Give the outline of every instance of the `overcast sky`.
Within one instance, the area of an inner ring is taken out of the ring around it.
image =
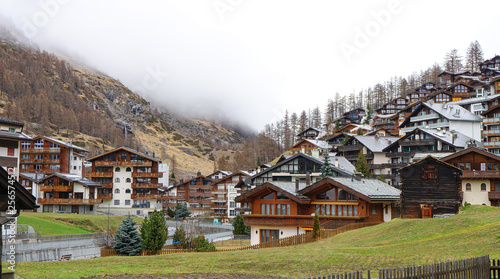
[[[43,0],[0,0],[0,14],[11,19],[17,27],[32,41],[45,49],[64,53],[120,81],[153,103],[165,105],[172,109],[188,113],[198,111],[204,114],[230,118],[260,131],[266,123],[280,119],[284,111],[297,112],[319,105],[323,109],[327,100],[337,92],[347,94],[387,80],[392,76],[407,75],[443,61],[445,53],[456,47],[463,56],[470,42],[478,40],[483,48],[486,59],[500,53],[500,40],[498,36],[500,1],[402,1],[238,0],[167,0],[163,1]]]

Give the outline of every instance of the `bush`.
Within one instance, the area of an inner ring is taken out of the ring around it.
[[[215,244],[214,246],[213,242],[209,242],[203,237],[205,236],[200,236],[198,237],[193,239],[193,249],[197,251],[197,252],[204,251],[215,251],[216,249]]]
[[[316,211],[313,220],[313,231],[312,229],[313,239],[317,240],[316,239],[320,237],[320,231],[319,218],[317,213]]]

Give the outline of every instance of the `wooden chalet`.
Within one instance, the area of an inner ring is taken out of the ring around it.
[[[361,130],[361,134],[365,134],[371,131],[372,130],[371,126],[367,125],[352,124],[348,124],[346,125],[341,127],[335,131],[334,135],[338,135],[343,133],[347,134],[351,134],[354,135],[358,133],[358,130]]]
[[[440,80],[441,87],[447,87],[456,82],[456,78],[462,75],[468,75],[472,74],[468,71],[464,71],[458,72],[457,73],[446,71],[445,70],[437,76],[441,79]]]
[[[157,201],[163,199],[158,190],[164,186],[161,180],[163,177],[163,173],[159,171],[160,160],[132,149],[125,147],[120,147],[88,159],[92,164],[91,171],[85,174],[90,179],[101,184],[103,186],[97,190],[98,198],[103,199],[102,210],[107,210],[108,205],[115,214],[128,214],[133,207],[135,215],[146,215],[151,212],[156,208]]]
[[[314,140],[318,137],[321,132],[321,130],[313,127],[310,127],[308,128],[296,135],[297,140],[309,139]]]
[[[458,83],[456,83],[449,86],[446,90],[446,91],[451,93],[452,95],[452,101],[457,101],[465,99],[468,99],[476,95],[476,92],[474,87],[469,85],[469,84],[462,82]]]
[[[403,218],[422,218],[431,217],[435,215],[450,214],[457,214],[461,204],[460,189],[460,177],[463,171],[454,166],[439,160],[431,156],[428,156],[423,159],[404,167],[399,170],[401,177],[401,207],[400,211]]]
[[[390,135],[394,136],[398,136],[399,134],[399,124],[398,122],[399,116],[396,112],[395,114],[383,115],[378,114],[373,117],[372,124],[374,130],[381,130],[381,129],[385,130],[390,131]]]
[[[453,93],[443,90],[441,90],[439,91],[429,95],[426,99],[426,101],[432,100],[435,103],[446,103],[450,102],[454,100],[453,95]]]
[[[232,172],[228,171],[218,170],[207,176],[206,177],[210,179],[215,180],[221,179],[232,174]]]
[[[242,171],[238,171],[222,178],[211,183],[213,196],[212,203],[213,212],[214,216],[218,217],[229,218],[233,218],[237,215],[238,211],[243,209],[240,204],[235,202],[235,199],[238,194],[238,189],[234,187],[245,178],[251,176],[247,173]]]
[[[441,159],[441,160],[462,170],[461,181],[461,189],[462,201],[475,205],[483,205],[500,206],[500,157],[496,155],[475,147],[471,147],[458,152]]]
[[[363,179],[359,176],[355,178],[326,178],[312,184],[303,184],[298,181],[292,182],[267,182],[256,187],[237,197],[236,202],[251,204],[251,214],[244,214],[245,225],[251,226],[251,245],[291,236],[298,235],[312,229],[313,223],[313,216],[316,211],[319,216],[320,226],[324,228],[337,228],[351,223],[368,222],[380,222],[389,221],[398,215],[394,208],[394,203],[400,198],[400,191],[378,180]]]
[[[340,127],[351,124],[356,124],[358,123],[354,123],[354,121],[348,117],[347,116],[343,116],[338,118],[335,121],[335,125],[339,124],[337,125]]]
[[[500,154],[500,106],[498,102],[500,98],[496,98],[490,102],[491,107],[487,110],[482,113],[483,118],[482,121],[482,134],[483,138],[482,139],[484,147],[490,152],[496,154]]]
[[[214,197],[213,190],[213,186],[211,185],[214,180],[210,179],[198,172],[197,176],[185,181],[182,181],[178,184],[174,186],[176,188],[177,198],[176,196],[177,203],[188,203],[188,208],[194,216],[211,214],[213,211],[213,203],[212,201]]]
[[[318,150],[320,154],[321,153],[325,150],[330,150],[331,148],[329,144],[326,141],[309,139],[302,139],[294,145],[287,150],[291,156],[300,153],[311,155],[314,150]]]
[[[71,142],[66,142],[43,136],[37,136],[31,141],[23,141],[21,147],[21,153],[20,172],[36,173],[53,173],[57,172],[62,173],[70,173],[82,176],[84,172],[84,168],[83,163],[89,151],[85,149],[72,144]]]
[[[21,142],[27,142],[33,140],[28,136],[23,133],[24,123],[0,117],[0,166],[6,169],[9,173],[14,174],[17,180],[19,173],[19,169]]]
[[[362,108],[357,108],[343,114],[344,117],[346,117],[352,121],[350,123],[360,124],[362,120],[366,113],[366,110]]]
[[[335,148],[342,145],[348,134],[344,133],[340,133],[340,134],[333,135],[326,138],[326,142],[333,148]]]
[[[479,65],[481,71],[487,69],[500,69],[500,55],[496,55],[495,57],[485,60],[481,63]]]

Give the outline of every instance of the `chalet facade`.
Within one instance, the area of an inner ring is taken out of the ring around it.
[[[319,129],[312,127],[310,127],[296,135],[297,140],[299,141],[304,139],[308,139],[313,140],[317,139],[320,134],[322,131]]]
[[[321,140],[303,139],[298,142],[287,150],[289,151],[290,155],[294,155],[300,153],[302,153],[310,155],[316,150],[320,153],[321,153],[325,150],[330,150],[330,145],[325,141]]]
[[[481,114],[485,117],[482,119],[483,129],[482,133],[483,137],[483,144],[486,149],[490,152],[496,154],[500,154],[500,105],[496,104]],[[498,103],[498,99],[494,99],[496,100],[491,102],[492,105]]]
[[[227,176],[232,174],[232,172],[228,171],[218,170],[207,176],[206,177],[210,179],[215,180],[221,179]]]
[[[350,124],[351,123],[360,124],[362,120],[366,113],[365,109],[361,108],[357,108],[355,109],[350,111],[343,114],[343,116],[351,120]]]
[[[250,176],[249,174],[242,171],[239,171],[215,181],[211,184],[213,197],[212,204],[214,216],[226,218],[233,218],[237,215],[238,211],[242,209],[239,203],[234,202],[237,195],[239,194],[237,193],[238,189],[234,187],[245,178]]]
[[[237,202],[250,204],[251,214],[244,215],[245,224],[251,227],[251,245],[300,234],[312,229],[314,212],[318,214],[321,226],[325,228],[337,228],[351,223],[368,222],[380,222],[389,221],[398,215],[394,208],[394,203],[399,199],[400,191],[378,180],[361,179],[335,177],[323,179],[312,184],[305,184],[298,182],[267,182],[258,186],[236,198]]]
[[[212,184],[213,180],[206,177],[202,175],[198,171],[198,175],[186,181],[182,181],[182,182],[174,186],[176,189],[177,197],[175,198],[177,203],[188,203],[188,208],[192,213],[193,216],[207,215],[213,212],[213,201]]]
[[[161,207],[157,205],[157,201],[162,199],[159,190],[167,182],[168,173],[164,172],[165,167],[161,166],[161,161],[148,155],[136,151],[125,147],[121,147],[115,149],[88,159],[92,164],[91,171],[85,175],[103,186],[98,189],[97,198],[102,199],[103,203],[99,206],[102,210],[107,212],[108,208],[115,214],[123,215],[121,214],[145,215],[157,208]]]
[[[461,132],[467,136],[476,140],[477,141],[481,141],[481,127],[482,119],[478,116],[466,110],[460,106],[454,105],[430,103],[423,102],[400,124],[400,135],[403,136],[408,132],[416,128],[427,128],[435,129],[439,128],[442,130],[451,131],[453,130]]]
[[[467,202],[474,205],[483,205],[500,206],[500,157],[496,155],[475,147],[472,147],[453,154],[441,159],[441,160],[462,170],[460,195],[461,194],[463,203]]]
[[[460,187],[460,177],[462,172],[459,168],[439,160],[431,156],[427,157],[400,169],[401,179],[401,207],[400,211],[403,218],[413,218],[432,217],[433,215],[450,214],[457,214],[461,204]]]
[[[84,168],[83,163],[88,152],[87,150],[69,143],[43,136],[37,136],[31,141],[23,141],[21,148],[21,172],[34,173],[53,173],[57,172],[62,173],[69,173],[81,176],[84,176]]]
[[[399,124],[398,120],[399,118],[398,114],[394,114],[384,115],[378,114],[376,115],[375,115],[372,121],[372,125],[375,131],[378,130],[385,130],[390,131],[391,136],[398,136],[399,134]]]
[[[0,166],[18,178],[19,176],[20,163],[20,159],[21,142],[27,142],[32,140],[31,138],[23,133],[24,123],[0,117]]]
[[[97,189],[102,186],[98,183],[77,175],[71,174],[54,173],[44,177],[41,181],[39,188],[39,193],[36,194],[42,197],[37,197],[37,203],[42,206],[41,212],[56,213],[96,214],[97,205],[101,204],[102,200],[97,197]]]
[[[336,135],[344,133],[354,135],[359,133],[363,134],[370,133],[368,132],[372,131],[372,127],[369,125],[350,124],[346,124],[348,125],[342,126],[333,133]]]

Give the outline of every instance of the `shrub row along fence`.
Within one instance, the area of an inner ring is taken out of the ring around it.
[[[222,249],[218,248],[214,251],[204,251],[207,252],[220,252],[240,250],[249,250],[278,247],[283,247],[308,243],[315,241],[312,235],[312,232],[306,232],[306,233],[294,236],[278,239],[271,241],[248,246],[240,247],[233,249]],[[376,225],[381,223],[353,223],[337,229],[326,229],[320,230],[320,234],[319,239],[324,239],[349,231],[357,229]],[[163,249],[158,251],[155,255],[164,255],[178,253],[196,252],[196,250],[190,249]],[[116,256],[118,255],[113,249],[107,248],[101,248],[101,257],[112,256]],[[142,250],[141,256],[152,255]]]
[[[396,279],[447,279],[451,278],[456,279],[482,279],[499,278],[497,272],[497,277],[494,277],[494,260],[490,267],[490,260],[488,255],[479,257],[461,260],[438,263],[419,266],[413,266],[393,268],[378,269],[378,277],[372,277],[376,272],[372,272],[369,270],[365,272],[359,271],[328,275],[326,276],[304,277],[304,279],[361,279],[365,278]],[[364,273],[366,277],[363,276]]]

